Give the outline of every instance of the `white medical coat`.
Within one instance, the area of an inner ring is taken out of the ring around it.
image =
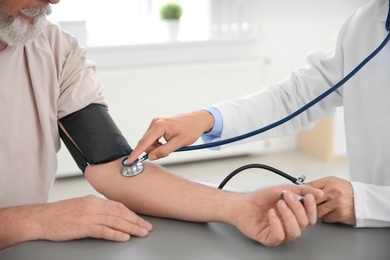
[[[354,77],[339,90],[296,118],[287,123],[250,140],[262,139],[292,134],[312,127],[319,118],[334,113],[335,107],[344,106],[344,113],[347,148],[351,183],[353,187],[357,227],[381,227],[390,226],[390,44],[389,44]],[[282,118],[301,107],[329,88],[349,72],[380,44],[387,34],[385,24],[388,8],[388,0],[376,0],[364,6],[351,15],[340,31],[334,48],[330,52],[315,51],[309,54],[306,66],[296,70],[286,79],[280,83],[265,87],[260,91],[251,95],[220,103],[215,106],[221,113],[223,118],[222,139],[242,134],[274,122]]]

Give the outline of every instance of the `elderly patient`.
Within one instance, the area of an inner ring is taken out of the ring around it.
[[[315,223],[317,218],[315,200],[323,195],[322,191],[309,186],[286,185],[268,188],[245,194],[223,191],[184,180],[151,163],[146,163],[143,174],[129,178],[120,175],[121,160],[133,151],[119,132],[112,144],[112,132],[103,130],[112,126],[106,108],[107,104],[102,91],[102,83],[96,78],[94,65],[86,59],[86,50],[79,46],[76,39],[56,26],[46,21],[46,16],[50,11],[51,4],[57,4],[60,0],[0,0],[0,103],[3,107],[0,111],[0,250],[25,241],[42,239],[56,241],[93,237],[116,241],[127,241],[132,236],[145,237],[152,231],[152,224],[139,217],[136,213],[192,221],[221,221],[233,225],[248,237],[265,245],[272,246],[298,238],[303,230]],[[56,174],[56,153],[60,147],[60,130],[74,142],[74,147],[79,148],[81,156],[77,158],[77,151],[72,153],[90,184],[108,199],[89,196],[50,203],[46,203]],[[95,113],[101,138],[93,140],[91,126],[88,121],[77,120],[69,125],[83,133],[84,140],[75,140],[63,122],[70,117],[84,115],[91,106],[104,107],[104,112]],[[114,148],[109,159],[94,163],[87,158],[89,153],[83,154],[82,145],[90,146],[90,153],[95,153],[108,139]],[[293,192],[305,196],[303,205],[294,197]],[[288,190],[284,200],[278,200],[282,190]]]

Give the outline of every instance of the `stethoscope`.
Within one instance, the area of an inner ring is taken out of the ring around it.
[[[338,89],[354,76],[362,68],[384,48],[390,39],[390,0],[389,1],[389,7],[388,14],[385,25],[386,30],[388,34],[380,45],[350,72],[334,85],[320,95],[289,115],[277,121],[266,126],[250,132],[234,137],[222,140],[204,144],[183,147],[173,152],[191,151],[215,147],[224,145],[238,141],[260,134],[276,127],[294,118],[310,108]],[[305,177],[304,175],[298,178],[295,178],[281,171],[266,165],[260,164],[251,164],[240,167],[227,176],[224,181],[220,184],[219,188],[222,188],[227,182],[229,180],[240,171],[251,168],[260,168],[269,170],[279,175],[288,179],[296,184],[304,184]],[[146,153],[145,155],[138,159],[132,163],[127,163],[128,156],[122,160],[122,165],[121,174],[124,176],[135,176],[141,173],[144,169],[143,161],[147,160],[148,156]]]

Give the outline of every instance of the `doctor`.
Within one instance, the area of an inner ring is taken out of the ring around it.
[[[360,8],[348,18],[339,33],[335,46],[328,52],[317,51],[308,54],[306,66],[296,70],[282,82],[268,86],[253,94],[220,103],[206,109],[167,118],[157,118],[152,121],[147,131],[128,160],[133,161],[144,151],[149,154],[149,160],[155,160],[166,156],[174,150],[192,143],[202,135],[205,142],[210,142],[243,134],[265,126],[282,118],[301,107],[328,89],[350,71],[366,57],[382,42],[386,35],[385,24],[389,7],[387,0],[375,0]],[[350,181],[334,177],[329,177],[311,182],[312,186],[322,189],[326,195],[317,201],[318,217],[329,223],[340,222],[358,227],[390,227],[390,207],[388,202],[390,197],[390,82],[390,45],[388,45],[353,78],[340,89],[298,117],[270,131],[246,141],[252,141],[273,137],[296,134],[300,131],[309,129],[322,117],[331,115],[336,107],[344,106],[346,136],[350,175]],[[167,141],[164,145],[158,141],[161,137]]]

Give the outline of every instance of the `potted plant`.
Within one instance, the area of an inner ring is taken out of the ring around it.
[[[162,5],[160,9],[160,15],[162,19],[171,20],[180,20],[180,19],[182,15],[182,8],[180,4],[176,2],[169,1]]]
[[[179,3],[171,1],[167,2],[161,6],[160,11],[160,16],[162,20],[163,20],[167,27],[168,36],[169,40],[177,40],[179,32],[179,22],[183,12],[181,5]]]

